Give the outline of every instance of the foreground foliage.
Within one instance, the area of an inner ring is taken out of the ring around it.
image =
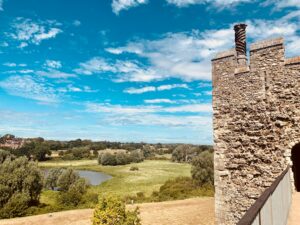
[[[214,183],[214,172],[213,157],[213,153],[212,153],[208,151],[203,151],[199,156],[195,157],[192,161],[192,167],[191,171],[192,177],[194,180],[198,185],[202,185],[206,184],[213,185]]]
[[[138,208],[137,208],[133,211],[126,211],[125,207],[125,203],[119,198],[115,196],[109,195],[106,197],[102,197],[99,202],[99,203],[96,207],[93,218],[93,225],[141,225]]]
[[[26,209],[33,205],[38,204],[41,191],[43,187],[43,180],[42,175],[36,163],[29,161],[26,157],[22,157],[15,159],[8,157],[0,164],[0,218],[9,218],[26,214]]]

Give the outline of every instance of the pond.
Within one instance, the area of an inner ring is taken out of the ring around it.
[[[91,171],[85,170],[76,170],[76,172],[78,172],[80,176],[81,177],[87,179],[90,183],[92,185],[98,185],[112,178],[110,175],[100,172]]]
[[[78,172],[79,176],[88,180],[91,185],[94,185],[92,186],[98,185],[112,178],[113,177],[109,175],[101,172],[97,172],[88,170],[76,170],[74,171]],[[45,169],[43,170],[45,174],[46,176],[48,172],[48,169]]]

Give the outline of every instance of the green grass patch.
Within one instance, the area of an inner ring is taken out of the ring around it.
[[[75,169],[87,170],[103,172],[113,176],[113,178],[97,186],[92,186],[88,191],[92,193],[102,194],[111,193],[119,195],[121,198],[129,195],[133,195],[139,192],[143,192],[146,195],[150,196],[153,191],[158,191],[160,187],[168,180],[181,176],[189,177],[190,175],[191,166],[188,164],[176,163],[164,160],[149,160],[139,163],[134,163],[126,165],[116,166],[104,166],[98,165],[96,160],[80,160],[76,161],[51,161],[39,163],[39,166],[44,167],[72,167]],[[134,172],[129,169],[134,166],[140,169]],[[43,199],[44,192],[42,196]]]

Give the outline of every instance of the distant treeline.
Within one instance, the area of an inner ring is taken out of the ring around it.
[[[212,146],[206,145],[178,144],[161,144],[163,143],[151,144],[142,142],[138,143],[130,142],[126,143],[105,141],[95,141],[78,139],[69,141],[64,141],[46,140],[40,137],[38,138],[23,139],[25,140],[23,145],[17,149],[13,149],[8,147],[0,147],[1,148],[6,150],[17,157],[22,156],[35,160],[42,161],[49,159],[53,152],[57,152],[60,158],[67,160],[75,160],[84,159],[99,158],[99,163],[102,164],[101,159],[103,154],[100,154],[102,150],[110,149],[114,151],[113,156],[106,154],[103,160],[103,164],[114,164],[112,165],[124,164],[124,162],[133,162],[138,161],[136,155],[138,150],[140,161],[144,159],[168,159],[163,157],[166,154],[172,155],[172,161],[177,162],[186,162],[190,163],[194,157],[207,150],[212,152]],[[5,137],[15,137],[12,135],[6,135],[0,138],[0,143],[5,143]],[[122,154],[120,153],[125,150],[127,154]],[[108,161],[113,163],[105,163]]]

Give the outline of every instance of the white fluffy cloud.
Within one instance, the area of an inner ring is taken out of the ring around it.
[[[158,74],[152,69],[141,66],[136,62],[128,61],[124,61],[118,60],[114,62],[111,62],[106,59],[98,57],[93,58],[80,64],[79,68],[75,69],[74,71],[79,74],[90,75],[94,74],[107,73],[113,73],[119,75],[115,79],[116,82],[121,82],[129,80],[135,82],[147,82],[156,79],[160,78]]]
[[[114,13],[118,15],[120,12],[120,11],[129,9],[130,8],[135,7],[139,5],[148,3],[148,0],[113,0],[112,3],[112,8]]]
[[[203,31],[205,32],[196,31],[185,33],[170,33],[157,40],[141,40],[134,42],[129,42],[126,46],[115,48],[109,48],[107,49],[110,53],[119,55],[125,52],[135,54],[143,58],[147,58],[151,65],[148,70],[153,72],[147,77],[149,81],[154,80],[161,80],[172,77],[179,78],[186,81],[199,80],[210,80],[210,58],[219,51],[232,47],[234,34],[232,28],[226,29]],[[134,80],[132,76],[122,77],[130,81]],[[134,77],[136,81],[138,77]]]
[[[57,89],[59,90],[57,91],[64,93],[71,92],[75,92],[80,93],[78,92],[86,93],[90,93],[99,92],[96,90],[92,90],[92,88],[88,86],[78,87],[71,84],[70,84],[65,87]]]
[[[20,76],[16,75],[17,76],[12,76],[0,82],[0,87],[4,89],[5,91],[11,95],[17,96],[30,99],[36,100],[40,102],[47,103],[55,103],[59,102],[59,97],[53,87],[45,82],[44,80],[38,79],[28,75],[24,76]]]
[[[62,67],[62,65],[60,61],[52,60],[46,60],[45,65],[46,67],[55,68],[53,69],[58,69]]]
[[[263,2],[262,5],[275,5],[276,8],[279,9],[290,7],[293,7],[300,8],[300,0],[270,0]]]
[[[125,114],[130,114],[151,113],[176,113],[180,112],[193,113],[209,113],[213,110],[211,104],[204,104],[206,103],[200,104],[201,103],[195,104],[189,104],[177,106],[168,107],[156,106],[143,105],[131,106],[121,105],[103,104],[91,103],[87,103],[86,105],[88,113],[89,112],[97,112],[99,113],[104,112],[108,113]]]
[[[125,93],[132,94],[140,94],[148,92],[161,91],[169,90],[177,88],[182,88],[187,89],[189,88],[187,84],[171,84],[169,85],[161,85],[157,87],[151,86],[147,86],[140,88],[129,88],[124,90]]]
[[[64,79],[76,77],[76,75],[71,73],[67,73],[53,69],[50,68],[49,70],[45,71],[36,71],[35,73],[40,76],[42,77],[55,78],[60,79]]]
[[[162,85],[157,87],[157,90],[160,91],[175,89],[176,88],[180,88],[189,89],[189,88],[187,84],[169,84],[167,85]]]
[[[156,87],[152,86],[147,86],[149,87],[137,88],[129,88],[124,90],[125,93],[132,94],[140,94],[148,92],[152,92],[156,91]]]
[[[167,3],[174,5],[178,7],[186,7],[186,6],[199,4],[212,6],[220,8],[228,8],[233,6],[236,5],[249,2],[252,2],[252,0],[166,0]],[[112,3],[112,9],[114,13],[118,15],[122,10],[127,10],[130,8],[138,6],[142,4],[146,4],[150,1],[146,0],[113,0]],[[292,2],[298,1],[296,0],[288,0]]]
[[[176,101],[168,99],[148,99],[144,100],[145,103],[150,104],[167,103],[173,104],[177,102]]]
[[[189,5],[198,4],[209,4],[218,7],[232,7],[232,5],[240,4],[242,3],[251,2],[251,0],[166,0],[169,4],[173,4],[179,7],[184,7]]]
[[[38,45],[44,40],[54,38],[60,33],[62,32],[62,30],[58,28],[60,24],[54,21],[41,21],[35,22],[32,20],[19,17],[15,21],[12,25],[13,32],[8,35],[11,37],[15,40],[19,42],[19,48],[23,48],[29,45],[30,44]]]
[[[105,49],[111,53],[120,56],[124,53],[129,53],[138,56],[142,59],[147,59],[150,65],[139,66],[145,71],[151,71],[151,73],[143,73],[143,76],[132,76],[130,73],[122,77],[123,81],[142,81],[163,80],[171,77],[178,78],[185,81],[202,80],[211,80],[211,64],[210,59],[218,52],[234,47],[234,38],[233,23],[227,28],[216,30],[197,31],[177,33],[169,33],[156,40],[145,40],[141,39],[133,42],[130,42],[124,46]],[[277,20],[249,20],[245,22],[248,24],[247,30],[248,42],[252,43],[257,41],[281,36],[285,38],[287,54],[287,56],[299,55],[300,51],[299,42],[300,38],[299,34],[300,30],[299,21],[300,23],[300,11],[294,11]]]
[[[19,64],[10,62],[3,63],[4,66],[11,67],[26,67],[27,65],[23,63]]]
[[[166,107],[150,105],[127,106],[107,104],[103,104],[88,103],[86,106],[86,111],[92,113],[101,114],[101,120],[111,125],[154,125],[172,127],[185,127],[196,128],[201,130],[205,132],[211,129],[211,125],[212,123],[210,115],[200,115],[203,113],[211,113],[212,109],[211,104],[190,104],[178,106]],[[182,115],[176,114],[180,112],[186,113],[186,115]],[[159,101],[168,102],[162,99]]]

